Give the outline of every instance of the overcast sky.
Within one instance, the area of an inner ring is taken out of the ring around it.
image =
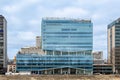
[[[8,48],[8,56],[9,58],[13,58],[20,49],[20,48],[28,46],[32,46],[35,45],[35,37],[41,35],[41,18],[44,17],[65,17],[87,19],[91,19],[93,23],[94,33],[93,32],[94,38],[93,45],[94,49],[92,50],[97,51],[103,51],[104,53],[104,58],[108,57],[107,56],[107,25],[113,21],[114,20],[120,17],[120,0],[0,0],[0,14],[1,14],[6,17],[8,24],[7,22]]]

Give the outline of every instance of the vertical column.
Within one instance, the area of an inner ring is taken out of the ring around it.
[[[39,70],[38,73],[39,75]]]
[[[54,52],[53,50],[53,54],[54,56]]]
[[[62,73],[62,67],[61,69],[61,75]]]
[[[47,70],[45,70],[45,74],[47,74]]]
[[[45,55],[47,55],[47,51],[45,49]]]
[[[85,50],[84,52],[84,57],[85,55]]]
[[[76,70],[76,75],[77,73],[77,68]]]
[[[62,56],[62,52],[61,50],[61,54]]]
[[[70,74],[70,68],[68,68],[68,74]]]
[[[54,73],[54,68],[53,70],[53,75]]]
[[[84,68],[84,75],[86,73]]]

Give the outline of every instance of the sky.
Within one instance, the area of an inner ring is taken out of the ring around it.
[[[107,57],[107,25],[111,23],[113,21],[120,17],[120,0],[0,0],[0,14],[4,16],[6,16],[5,17],[7,21],[7,39],[8,49],[7,53],[9,58],[12,59],[22,47],[30,46],[34,46],[35,44],[35,40],[36,36],[40,36],[41,34],[41,21],[42,17],[61,17],[74,18],[87,19],[91,19],[93,23],[93,51],[103,51],[104,59],[108,58]]]

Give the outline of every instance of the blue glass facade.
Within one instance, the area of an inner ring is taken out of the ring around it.
[[[32,54],[17,54],[16,59],[17,57],[17,71],[29,71],[33,72],[33,71],[38,73],[41,74],[45,74],[45,71],[47,71],[46,74],[64,74],[65,70],[68,75],[68,73],[71,74],[91,74],[92,72],[93,67],[92,65],[93,63],[91,55],[81,54],[77,53],[79,54],[73,55],[48,55]],[[62,68],[62,73],[61,71]]]
[[[92,52],[93,44],[93,26],[90,20],[85,20],[69,19],[56,19],[58,18],[53,19],[45,18],[46,19],[42,19],[42,24],[41,28],[42,28],[41,30],[42,34],[42,49],[45,50],[51,50],[62,51],[73,52],[78,51],[91,50]]]

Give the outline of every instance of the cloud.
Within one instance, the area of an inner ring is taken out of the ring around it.
[[[25,41],[30,41],[34,40],[34,39],[36,35],[32,32],[18,32],[18,33],[17,37],[22,40]]]
[[[12,13],[10,14],[15,13],[19,13],[20,11],[25,9],[26,8],[39,2],[39,0],[19,0],[21,1],[17,1],[12,4],[9,4],[2,7],[2,10],[8,13]]]
[[[33,26],[37,25],[35,26],[40,25],[40,19],[37,20],[33,19],[34,20],[29,20],[28,23],[29,25]]]
[[[93,25],[93,29],[94,33],[93,31],[94,35],[95,35],[99,36],[104,33],[105,35],[107,32],[107,25],[105,24],[101,25],[103,24],[99,25]]]
[[[20,24],[18,25],[22,24],[22,22],[20,18],[16,16],[10,16],[9,19],[11,22],[11,24]]]
[[[34,46],[35,44],[35,40],[36,34],[35,33],[30,31],[26,31],[26,32],[21,31],[19,32],[9,32],[8,41],[8,54],[9,58],[13,58],[13,56],[15,56],[18,51],[23,47],[28,46]]]
[[[93,5],[97,5],[97,6],[105,4],[109,2],[111,0],[77,0],[78,2],[76,3],[86,6]]]
[[[70,17],[74,17],[81,16],[81,17],[89,14],[89,12],[82,8],[72,7],[67,7],[65,8],[56,10],[54,13],[54,16],[56,16],[60,17],[58,16],[63,17],[67,17],[65,16]]]
[[[9,36],[11,37],[8,37],[8,45],[9,43],[8,47],[10,47],[14,49],[15,48],[16,48],[20,49],[21,47],[31,44],[29,45],[34,45],[35,41],[36,34],[30,31],[26,32],[28,31],[24,32],[22,31],[20,32],[9,32]]]
[[[13,0],[12,1],[6,0],[2,0],[0,3],[0,13],[1,13],[6,17],[8,24],[8,56],[10,56],[10,58],[14,58],[11,56],[14,56],[20,48],[25,46],[28,45],[33,45],[35,42],[35,36],[40,35],[41,19],[43,17],[68,17],[72,18],[91,19],[93,23],[94,29],[94,50],[101,50],[105,52],[106,54],[107,50],[107,29],[107,25],[116,19],[120,16],[120,9],[119,11],[120,4],[119,6],[120,0],[78,0],[74,1],[66,0],[57,0],[53,1],[49,0],[19,0],[21,1]]]
[[[5,11],[9,13],[14,12],[12,13],[19,11],[20,9],[20,7],[15,5],[6,5],[8,6],[4,6],[3,9]]]
[[[102,14],[93,14],[92,17],[92,19],[97,20],[103,17],[103,16],[100,15]]]

